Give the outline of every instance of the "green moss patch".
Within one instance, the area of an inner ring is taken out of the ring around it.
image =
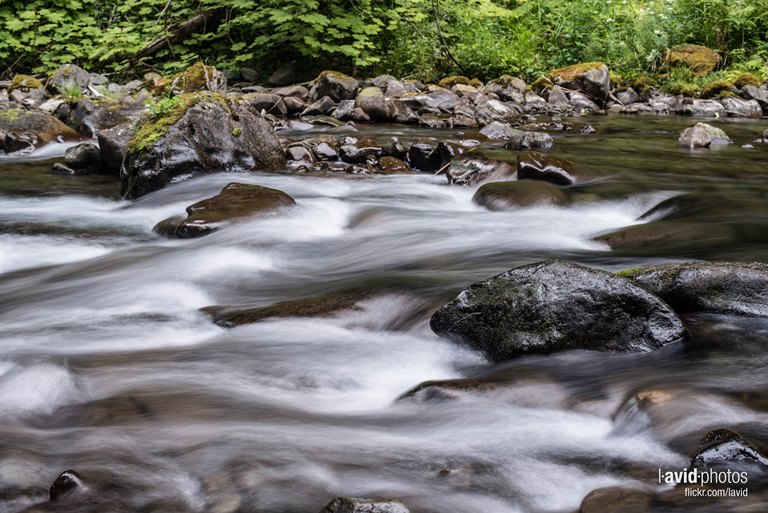
[[[28,75],[18,74],[13,77],[9,86],[8,91],[11,92],[18,89],[34,89],[44,87],[41,81],[35,78]]]
[[[469,78],[465,76],[449,76],[445,77],[438,81],[438,85],[441,87],[448,88],[452,86],[457,84],[466,85],[471,85],[471,82]]]
[[[700,76],[710,73],[720,65],[721,59],[719,55],[712,49],[704,46],[688,44],[676,46],[667,50],[665,58],[666,65],[675,66],[685,66],[693,73]]]
[[[559,79],[565,82],[569,82],[575,79],[579,76],[591,70],[598,69],[606,65],[605,63],[597,61],[598,62],[590,62],[577,64],[562,68],[556,69],[550,72],[550,78],[555,79]]]
[[[701,93],[702,97],[707,98],[713,98],[719,96],[723,92],[728,91],[734,89],[734,84],[726,81],[719,80],[710,83],[706,85],[702,88]]]

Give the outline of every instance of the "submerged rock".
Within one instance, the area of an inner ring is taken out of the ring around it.
[[[474,202],[491,210],[508,210],[523,207],[544,204],[563,205],[567,200],[565,194],[557,187],[546,182],[530,180],[518,181],[492,182],[483,185],[478,189],[473,197]]]
[[[768,471],[768,455],[764,454],[757,446],[739,434],[728,429],[718,429],[707,433],[701,441],[697,450],[692,459],[691,466],[701,468],[742,467],[757,467],[763,472]]]
[[[518,155],[517,171],[519,180],[529,179],[545,181],[558,185],[566,186],[573,185],[576,181],[573,164],[567,160],[535,152],[531,152]]]
[[[587,495],[583,500],[578,513],[648,513],[652,511],[651,507],[654,499],[654,494],[646,491],[631,488],[615,487],[610,487],[594,490]]]
[[[205,307],[202,311],[210,316],[215,324],[224,327],[231,327],[258,322],[266,319],[288,317],[326,317],[341,311],[355,309],[358,302],[366,297],[367,293],[346,292],[348,293],[331,293],[313,297],[280,302],[272,305],[247,308]]]
[[[130,199],[139,197],[163,187],[172,181],[203,173],[213,173],[243,169],[258,170],[273,170],[284,166],[286,162],[285,154],[270,124],[246,103],[225,98],[215,93],[201,92],[179,96],[172,107],[166,111],[143,119],[138,126],[128,145],[121,177],[121,195]]]
[[[650,351],[685,337],[687,332],[680,319],[664,302],[628,280],[603,271],[563,261],[546,261],[521,267],[472,285],[451,302],[439,309],[431,318],[430,325],[436,333],[484,352],[495,362],[527,354],[544,354],[573,349],[638,352]]]
[[[692,149],[699,148],[707,148],[713,145],[733,144],[733,142],[722,129],[713,126],[708,124],[699,122],[692,126],[687,128],[681,132],[678,141],[679,146]]]
[[[699,311],[737,315],[768,317],[768,264],[757,263],[693,262],[681,264],[669,264],[631,269],[618,273],[650,292],[660,297],[677,311],[684,312]]]
[[[409,513],[409,509],[400,501],[392,499],[367,499],[359,498],[344,497],[334,499],[319,513]]]
[[[224,187],[218,195],[198,202],[186,208],[188,216],[184,219],[176,217],[168,219],[156,225],[155,231],[165,236],[177,238],[192,238],[201,236],[216,230],[223,225],[240,219],[270,212],[282,207],[294,205],[295,201],[287,194],[278,190],[252,184],[230,183]]]

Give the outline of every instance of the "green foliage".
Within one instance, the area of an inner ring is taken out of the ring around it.
[[[145,102],[148,109],[148,117],[152,119],[157,119],[167,114],[177,108],[180,100],[179,96],[170,97],[153,98]]]
[[[200,61],[230,71],[246,65],[258,69],[263,77],[284,61],[296,61],[307,79],[322,69],[336,69],[358,75],[371,75],[382,72],[431,82],[452,74],[487,79],[506,74],[534,77],[577,62],[603,61],[629,78],[656,71],[663,61],[665,49],[683,43],[702,44],[716,49],[730,67],[765,77],[768,52],[768,2],[762,0],[172,0],[4,0],[0,2],[0,62],[6,63],[0,72],[9,78],[16,72],[48,73],[63,63],[74,63],[92,71],[131,74],[151,70],[169,75]]]

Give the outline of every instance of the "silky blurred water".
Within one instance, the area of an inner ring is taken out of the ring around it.
[[[43,492],[61,471],[71,467],[87,477],[114,510],[316,513],[335,495],[402,498],[414,512],[573,512],[591,489],[614,485],[651,486],[657,467],[683,468],[701,436],[712,428],[766,425],[766,321],[702,315],[686,318],[694,338],[649,354],[633,355],[578,352],[492,364],[481,355],[437,337],[428,327],[429,314],[469,284],[520,265],[548,258],[566,258],[613,271],[646,263],[694,258],[756,260],[766,258],[766,147],[740,148],[763,132],[760,123],[722,123],[738,144],[717,152],[693,153],[676,149],[676,135],[689,119],[586,119],[599,130],[596,135],[556,134],[557,153],[589,171],[592,181],[578,187],[583,199],[564,207],[538,206],[494,213],[472,203],[475,188],[449,187],[443,176],[418,175],[355,177],[242,173],[207,176],[176,184],[131,203],[117,198],[117,182],[101,177],[66,178],[47,175],[50,161],[0,159],[0,512],[14,512],[46,497]],[[296,198],[296,207],[233,225],[198,240],[167,240],[152,234],[153,225],[234,181],[278,188]],[[731,236],[713,241],[700,237],[648,246],[612,249],[595,236],[657,220],[640,216],[661,202],[684,193],[701,193],[713,206],[686,217],[691,229],[725,227]],[[250,307],[350,290],[362,292],[356,307],[326,317],[273,319],[228,329],[217,326],[200,309],[211,306]],[[500,385],[484,394],[464,393],[449,401],[397,400],[422,380],[482,377]],[[364,134],[384,141],[391,135],[459,138],[457,133],[376,126]],[[633,394],[662,389],[670,399],[649,412],[631,410]],[[495,150],[495,157],[513,160],[515,153]]]

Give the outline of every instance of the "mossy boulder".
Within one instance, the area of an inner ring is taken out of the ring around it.
[[[647,352],[683,338],[687,333],[682,321],[664,302],[630,281],[607,272],[564,261],[546,261],[516,268],[484,281],[473,284],[432,316],[430,325],[437,334],[479,350],[496,362],[528,354],[545,354],[574,349],[586,349],[606,351]]]
[[[622,274],[639,286],[660,297],[678,312],[708,312],[760,317],[768,317],[768,264],[758,263],[692,262],[681,264],[668,264],[630,269]]]
[[[271,212],[283,207],[294,205],[295,201],[287,194],[279,190],[251,184],[231,183],[224,187],[218,195],[198,202],[186,208],[187,214],[186,219],[172,218],[161,222],[155,227],[155,231],[163,235],[174,238],[192,238],[202,236],[212,232],[227,224],[255,216]]]
[[[310,93],[311,100],[315,101],[327,95],[332,100],[337,103],[342,100],[350,100],[355,98],[359,84],[357,80],[342,73],[334,71],[323,71],[315,80]]]
[[[10,108],[12,109],[0,110],[0,150],[9,153],[30,151],[51,142],[59,140],[74,140],[78,138],[77,133],[58,119],[42,111],[30,111],[23,109]]]
[[[22,74],[16,74],[12,79],[8,88],[9,93],[17,89],[22,90],[36,89],[44,86],[39,79],[30,76]]]
[[[204,91],[180,95],[167,104],[165,110],[148,115],[140,121],[127,147],[124,164],[121,174],[121,194],[127,198],[136,198],[163,187],[175,179],[201,174],[241,170],[274,170],[284,167],[286,162],[285,154],[270,124],[245,102],[225,98],[218,94]]]
[[[564,193],[557,187],[549,183],[532,180],[524,180],[522,181],[511,181],[486,183],[479,188],[473,197],[473,202],[492,210],[510,210],[523,207],[546,204],[555,205],[563,205],[567,199]]]
[[[596,103],[601,106],[604,106],[608,99],[610,88],[610,75],[608,67],[602,62],[588,62],[557,69],[550,72],[549,77],[554,84],[569,89],[577,90],[587,95]]]
[[[458,84],[463,85],[471,85],[471,81],[468,77],[464,76],[448,76],[443,78],[438,81],[437,85],[443,88],[450,88],[453,86]]]
[[[226,93],[226,78],[223,72],[212,66],[208,66],[200,62],[198,62],[184,71],[174,75],[170,81],[169,88],[174,92],[178,94],[188,93],[200,91],[206,91],[217,92],[222,94]],[[156,85],[156,89],[166,87],[162,78]]]
[[[734,86],[740,89],[748,85],[756,87],[760,87],[763,82],[761,78],[752,73],[746,72],[740,74],[733,82]]]
[[[732,82],[725,81],[721,80],[717,80],[709,83],[704,86],[701,91],[701,97],[706,98],[714,98],[719,96],[721,92],[727,91],[736,92],[736,88]]]
[[[665,54],[665,63],[669,66],[680,66],[688,68],[692,73],[702,76],[712,72],[721,64],[721,57],[712,49],[704,46],[689,44],[675,46],[667,50]]]
[[[716,145],[732,144],[733,142],[723,130],[708,124],[699,122],[681,132],[678,141],[679,146],[691,149],[702,148],[707,148]]]

